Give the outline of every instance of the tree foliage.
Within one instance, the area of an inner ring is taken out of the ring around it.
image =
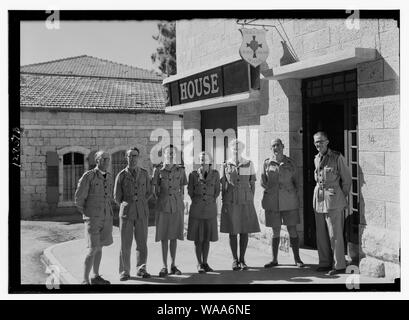
[[[158,63],[158,67],[160,71],[167,75],[172,75],[176,74],[176,22],[172,21],[163,21],[158,23],[158,34],[152,37],[161,44],[156,50],[156,52],[151,54],[151,59],[153,63]]]

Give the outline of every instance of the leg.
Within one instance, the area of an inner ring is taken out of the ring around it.
[[[287,229],[289,233],[290,237],[290,241],[292,249],[295,262],[298,267],[303,267],[304,265],[299,255],[299,240],[297,231],[295,225],[287,225]]]
[[[89,275],[94,263],[94,259],[96,251],[97,251],[96,248],[90,248],[85,258],[84,265],[83,282],[89,283]]]
[[[171,263],[171,267],[174,266],[175,266],[176,253],[177,245],[177,239],[172,239],[174,240],[170,240],[170,249]]]
[[[168,248],[168,241],[166,240],[161,240],[162,252],[162,254],[163,268],[167,268],[167,264]]]
[[[195,251],[197,260],[199,265],[202,265],[204,263],[204,259],[202,259],[202,246],[203,242],[199,241],[195,241]]]
[[[328,214],[326,219],[328,227],[328,231],[332,250],[333,254],[334,264],[334,268],[338,270],[346,268],[346,264],[344,252],[343,226],[343,209],[337,209],[335,210],[330,210]]]
[[[245,262],[245,253],[247,248],[248,242],[248,235],[247,233],[243,233],[241,234],[240,235],[240,257],[239,261],[241,262]]]
[[[135,221],[136,222],[134,232],[134,236],[136,243],[136,255],[137,269],[144,268],[146,269],[147,258],[148,252],[147,244],[148,226],[146,217]]]
[[[238,260],[237,249],[237,235],[231,234],[229,236],[229,242],[232,254],[234,260]]]
[[[207,264],[207,262],[210,246],[210,242],[208,241],[203,241],[202,244],[203,261],[204,264]]]
[[[96,250],[94,257],[93,264],[93,278],[99,276],[99,270],[100,264],[102,257],[102,247],[97,247]]]
[[[273,265],[278,265],[278,253],[280,241],[280,237],[281,225],[280,226],[276,226],[271,229],[273,230],[272,247],[273,261]]]
[[[319,260],[319,267],[331,267],[333,262],[332,254],[331,249],[325,217],[326,213],[315,213],[316,231],[316,238]]]
[[[120,234],[121,244],[119,262],[119,273],[122,275],[130,275],[130,259],[132,242],[132,238],[134,221],[126,218],[120,218]]]

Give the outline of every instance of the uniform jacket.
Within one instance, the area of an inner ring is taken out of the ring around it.
[[[317,183],[314,190],[313,201],[313,205],[316,212],[326,213],[328,210],[344,208],[347,206],[347,199],[351,186],[352,181],[351,174],[347,165],[344,157],[338,152],[328,149],[327,154],[322,157],[318,153],[314,160],[315,168],[314,175]]]
[[[155,193],[158,199],[156,206],[157,210],[163,213],[172,213],[179,212],[184,210],[183,196],[183,187],[187,184],[187,180],[184,167],[181,165],[175,164],[171,165],[163,164],[164,165],[154,168],[152,183],[155,189]]]
[[[286,156],[284,156],[282,161],[279,163],[269,158],[264,161],[263,170],[261,177],[261,186],[265,189],[262,200],[262,206],[264,210],[282,211],[293,210],[299,208],[298,189],[298,181],[296,165],[293,160]]]
[[[113,176],[107,171],[105,179],[99,169],[95,168],[84,173],[82,177],[79,179],[77,189],[75,193],[75,205],[82,210],[84,218],[98,217],[103,218],[107,213],[113,215],[111,202],[113,199]]]
[[[151,183],[149,175],[145,169],[138,167],[133,175],[130,169],[127,167],[120,172],[119,172],[115,180],[114,197],[115,202],[120,206],[119,215],[121,217],[130,219],[147,218],[149,214],[148,200],[152,193]]]
[[[210,167],[205,179],[204,173],[201,168],[189,174],[188,193],[192,201],[189,213],[190,217],[206,219],[218,216],[217,215],[217,211],[216,200],[220,193],[220,179],[219,172],[210,168]]]
[[[221,178],[222,192],[222,197],[223,203],[227,203],[244,204],[253,201],[254,197],[254,185],[256,178],[254,167],[250,160],[245,160],[240,163],[235,163],[232,159],[223,164],[223,177]]]

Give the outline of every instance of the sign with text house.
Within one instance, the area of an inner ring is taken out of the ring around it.
[[[235,62],[212,69],[172,82],[165,85],[168,96],[168,106],[178,105],[196,101],[225,96],[249,91],[251,89],[259,89],[259,70],[250,66],[242,60]]]

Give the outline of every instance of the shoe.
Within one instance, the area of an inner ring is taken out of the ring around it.
[[[198,273],[205,273],[205,268],[204,270],[203,264],[198,264],[197,267]]]
[[[339,274],[344,274],[346,270],[345,268],[343,269],[333,269],[329,271],[326,275],[329,276],[331,276]]]
[[[177,275],[181,275],[182,273],[176,266],[172,266],[171,269],[171,274]]]
[[[83,280],[81,284],[84,285],[90,285],[90,283],[88,281],[84,280],[84,282]]]
[[[237,271],[241,269],[241,268],[238,261],[236,260],[234,260],[232,264],[232,269],[235,271]]]
[[[204,271],[207,272],[213,272],[214,270],[206,263],[204,263],[203,266]]]
[[[331,268],[333,267],[327,266],[328,267],[323,266],[319,266],[321,267],[317,267],[316,270],[318,272],[327,272],[333,269]]]
[[[104,279],[99,275],[93,278],[91,278],[91,284],[104,285],[110,284],[110,282],[109,281]]]
[[[118,280],[122,281],[126,281],[130,279],[130,275],[128,274],[121,274],[120,277],[120,279]]]
[[[270,268],[278,266],[278,262],[276,261],[272,261],[264,265],[264,268]]]
[[[298,268],[304,268],[305,266],[305,264],[300,260],[298,261],[296,261],[295,264]]]
[[[168,269],[166,268],[162,268],[159,273],[159,277],[166,277],[168,274]]]
[[[140,268],[137,272],[137,277],[144,278],[150,278],[151,276],[146,270],[145,268]]]
[[[243,260],[241,263],[240,261],[240,266],[241,270],[245,271],[249,269],[245,262]]]

